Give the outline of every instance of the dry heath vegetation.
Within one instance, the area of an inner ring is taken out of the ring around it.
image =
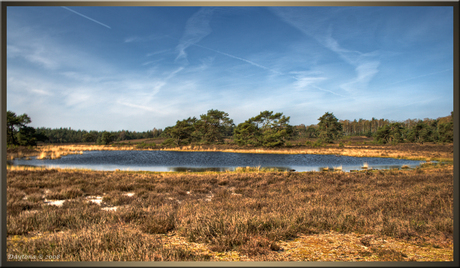
[[[319,261],[453,261],[453,165],[432,164],[413,170],[364,171],[355,173],[335,172],[265,172],[255,169],[240,169],[236,172],[170,173],[70,170],[31,168],[8,168],[7,173],[7,256],[9,260],[112,261]]]

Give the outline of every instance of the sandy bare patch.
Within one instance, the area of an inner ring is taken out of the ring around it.
[[[302,235],[295,239],[290,241],[281,241],[279,246],[283,249],[280,253],[282,258],[294,261],[453,261],[453,247],[448,245],[444,247],[423,246],[401,240],[394,239],[389,237],[380,237],[373,235],[365,235],[353,233],[345,234],[330,231],[332,232],[326,234],[306,235]]]
[[[210,190],[210,194],[205,196],[207,197],[204,199],[204,200],[208,202],[210,202],[214,196],[214,195]]]
[[[48,205],[52,205],[56,206],[61,207],[65,201],[68,201],[66,200],[50,200],[46,199],[45,198],[44,203]]]
[[[95,203],[99,205],[101,205],[102,201],[102,196],[90,196],[86,197],[87,201]]]
[[[101,210],[108,211],[114,211],[114,212],[122,208],[127,207],[125,206],[109,206],[107,207],[102,207]]]

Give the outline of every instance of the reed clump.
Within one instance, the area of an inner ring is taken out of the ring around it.
[[[360,168],[364,169],[368,169],[368,163],[366,162],[364,162],[362,167]]]

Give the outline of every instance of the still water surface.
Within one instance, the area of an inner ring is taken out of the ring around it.
[[[380,169],[400,168],[404,165],[414,168],[424,161],[418,161],[386,158],[356,157],[329,155],[297,154],[262,154],[240,153],[208,152],[184,152],[162,151],[86,151],[81,155],[68,155],[61,158],[52,160],[48,159],[41,160],[34,158],[30,160],[18,159],[11,161],[12,165],[42,166],[64,168],[83,168],[97,170],[113,170],[117,169],[124,170],[165,171],[200,171],[209,170],[218,171],[233,170],[237,167],[246,167],[277,168],[281,170],[310,171],[319,171],[323,168],[327,167],[331,169],[341,166],[343,171],[358,170],[367,162],[369,168]]]

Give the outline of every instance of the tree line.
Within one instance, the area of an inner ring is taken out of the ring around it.
[[[371,120],[362,119],[350,121],[351,120],[338,120],[343,124],[344,135],[351,136],[366,136],[371,137],[379,129],[386,126],[394,123],[398,123],[406,129],[411,129],[417,125],[422,126],[420,122],[422,122],[428,126],[431,126],[438,129],[435,130],[439,132],[439,125],[442,129],[442,125],[451,121],[452,112],[450,116],[436,119],[432,119],[426,118],[422,120],[418,119],[408,119],[401,122],[391,121],[387,119],[377,119],[373,117]]]
[[[51,143],[85,143],[108,144],[111,142],[118,141],[132,140],[139,139],[154,138],[158,137],[162,134],[162,130],[154,128],[153,130],[149,131],[139,132],[126,130],[116,131],[97,131],[93,130],[89,131],[83,130],[74,130],[70,128],[57,128],[53,129],[49,128],[40,128],[36,128],[37,132],[42,133],[49,138],[46,142]]]
[[[340,136],[363,136],[372,137],[376,143],[384,144],[388,143],[413,142],[423,143],[424,142],[434,142],[449,143],[453,142],[453,111],[450,116],[443,117],[436,119],[432,119],[426,118],[422,120],[418,119],[408,119],[401,122],[395,121],[391,121],[387,119],[377,119],[373,118],[370,120],[362,119],[350,121],[351,120],[338,120],[342,127],[342,131]],[[302,124],[294,127],[294,136],[297,138],[320,138],[320,123],[316,125],[311,125],[307,127]]]
[[[69,128],[56,128],[54,129],[41,127],[39,128],[34,128],[27,125],[32,122],[30,117],[26,114],[18,115],[11,111],[7,111],[7,145],[29,146],[33,146],[37,145],[37,142],[52,143],[84,143],[109,144],[110,142],[119,141],[139,139],[160,137],[163,131],[162,129],[154,129],[150,131],[139,132],[126,130],[107,132],[109,131],[96,131],[76,130]]]
[[[430,142],[436,142],[449,143],[453,142],[453,112],[451,112],[451,116],[434,120],[432,119],[419,120],[416,122],[409,120],[402,122],[392,122],[381,127],[373,134],[374,140],[379,143],[385,144],[386,143],[391,143],[396,144],[402,142],[415,142],[419,143]]]
[[[167,146],[180,146],[192,144],[208,144],[233,143],[240,146],[267,147],[278,147],[287,145],[292,140],[316,138],[320,143],[331,143],[345,136],[363,135],[374,138],[374,142],[382,144],[390,143],[395,144],[402,142],[436,142],[449,143],[453,142],[453,112],[448,116],[436,119],[427,119],[422,120],[410,119],[400,122],[372,118],[372,120],[359,119],[354,121],[337,119],[332,113],[327,112],[318,119],[319,123],[307,127],[303,125],[293,126],[289,124],[290,117],[267,110],[236,125],[226,112],[213,109],[197,118],[193,117],[176,121],[175,125],[164,128],[141,132],[124,130],[118,131],[97,131],[75,130],[68,128],[35,128],[28,126],[32,121],[27,114],[17,115],[11,111],[7,111],[7,145],[36,146],[37,142],[52,143],[93,143],[106,145],[110,143],[119,141],[162,137],[166,140],[160,145]]]

